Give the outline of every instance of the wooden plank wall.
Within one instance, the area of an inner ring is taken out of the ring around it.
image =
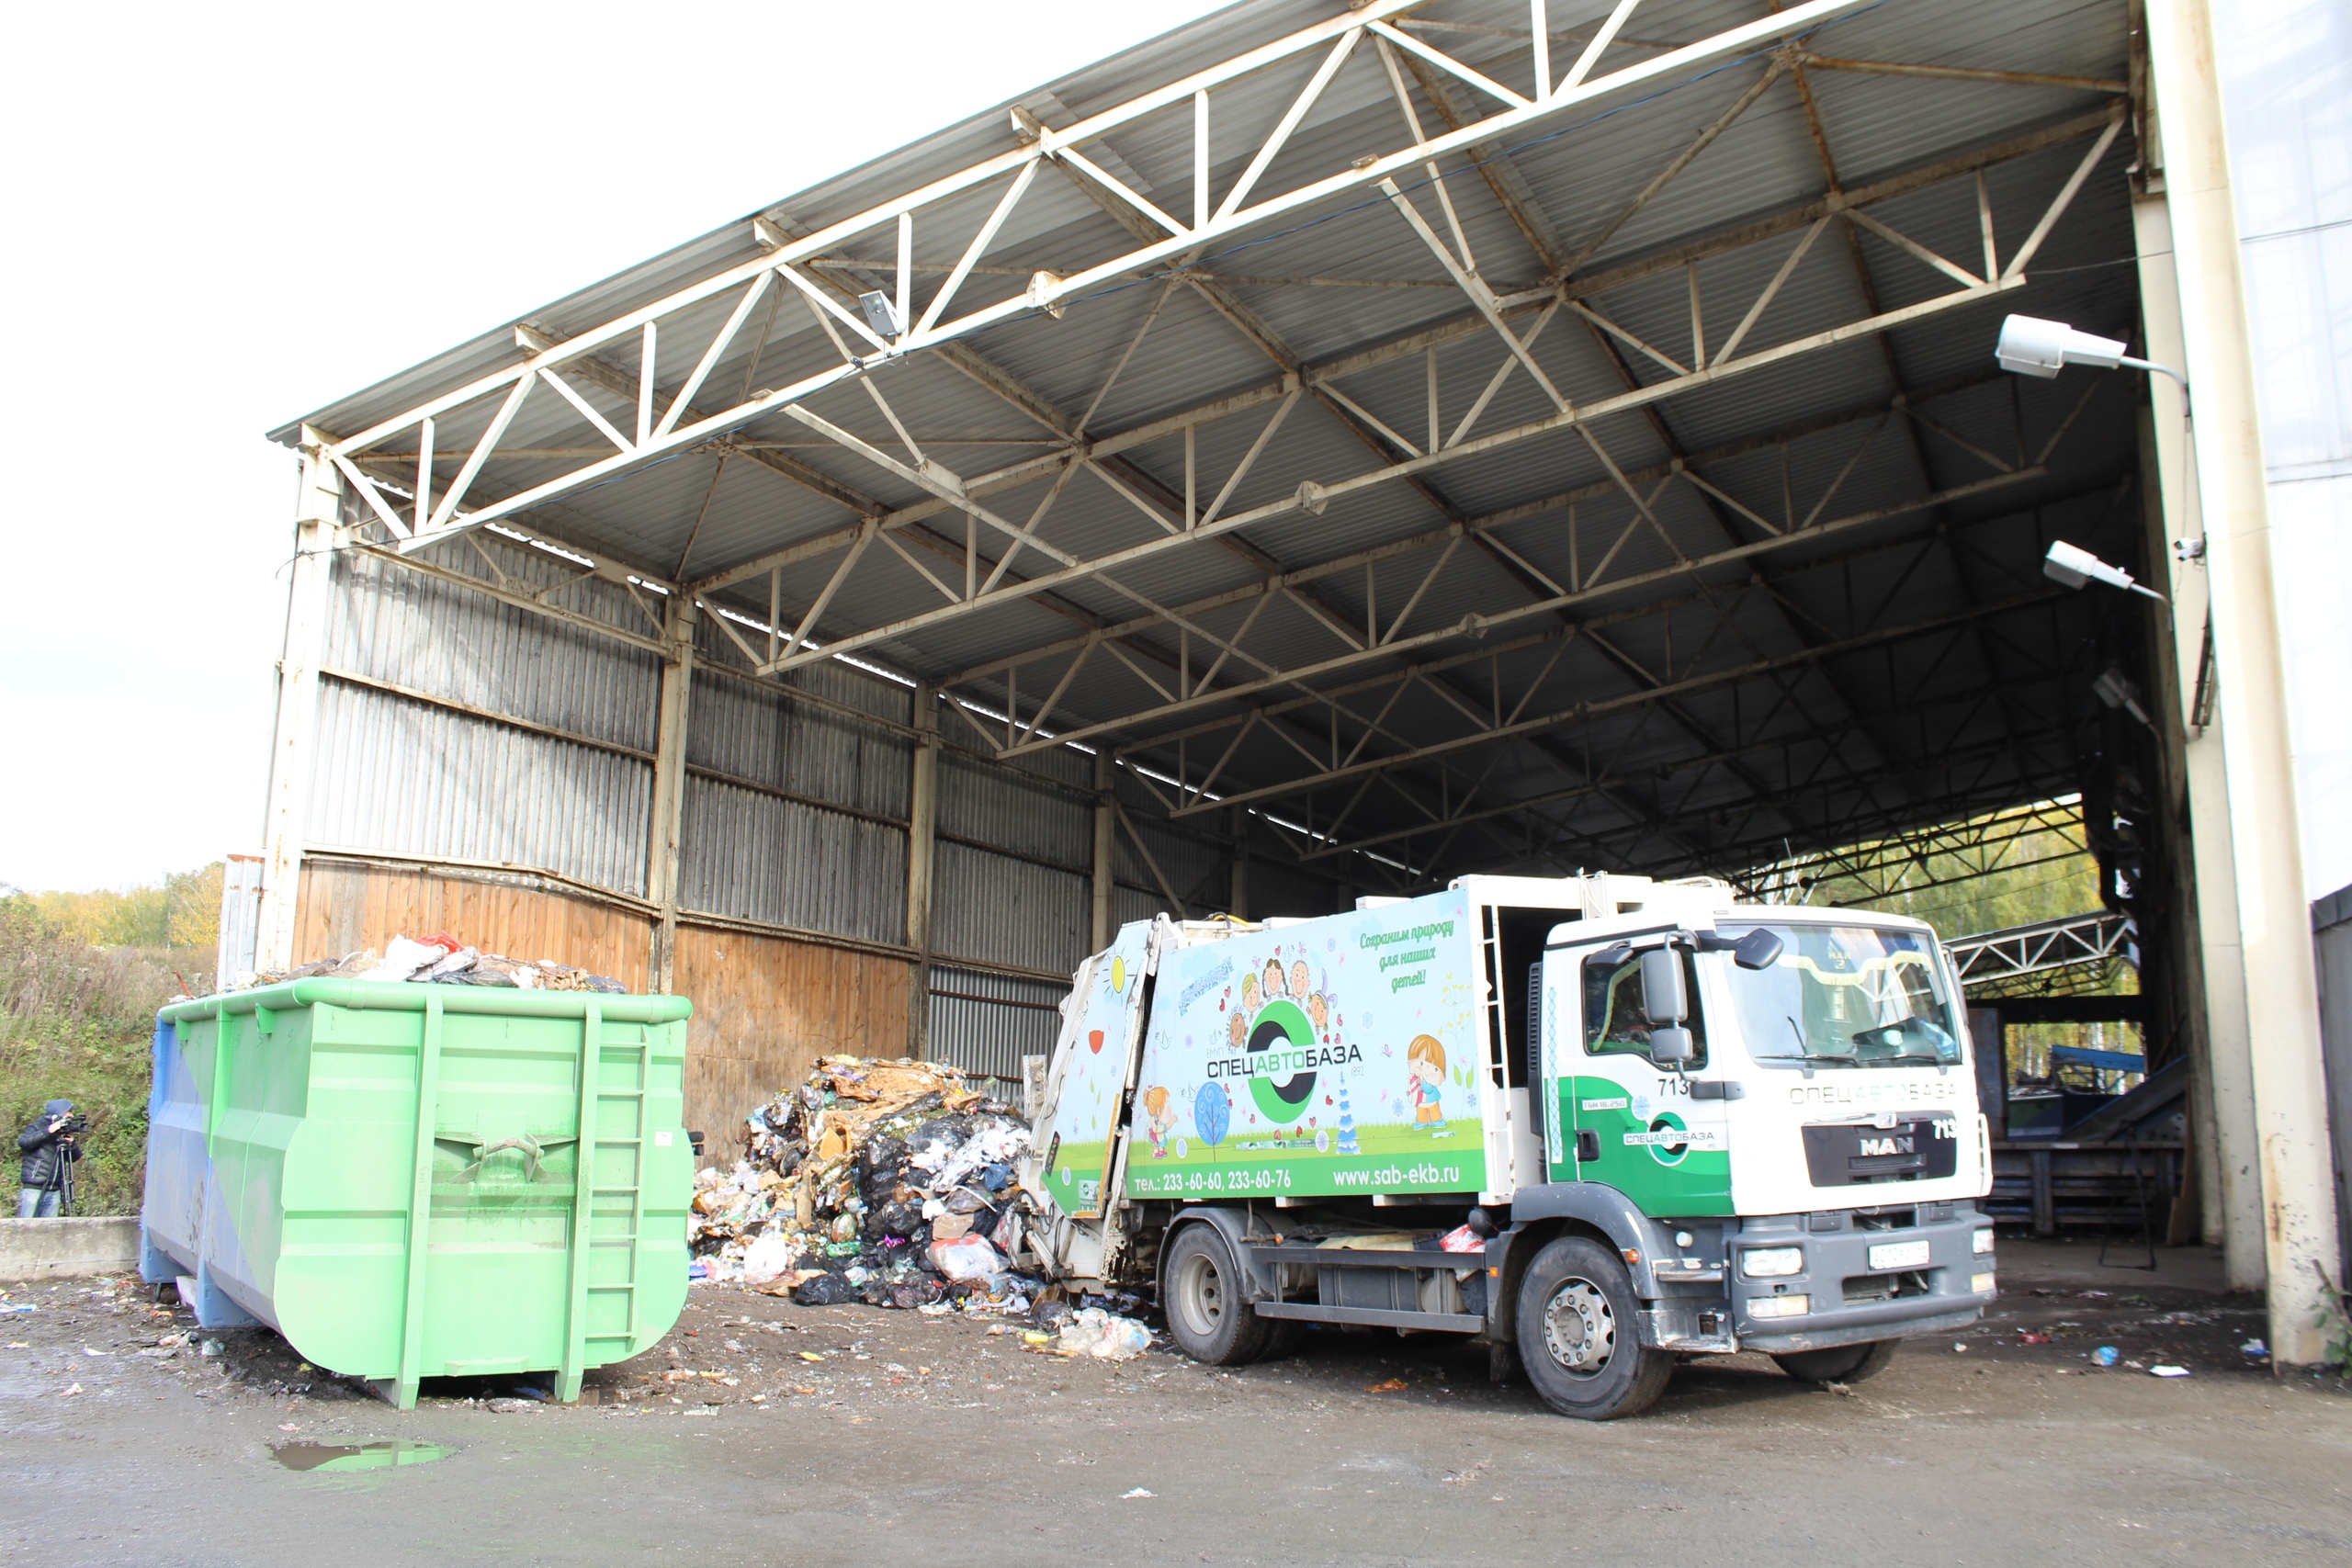
[[[742,1123],[749,1113],[781,1089],[798,1084],[820,1054],[901,1056],[906,1050],[911,964],[903,960],[785,938],[684,926],[678,934],[675,989],[694,1002],[685,1086],[686,1125],[707,1134],[707,1158],[723,1166],[738,1156]],[[306,861],[298,911],[298,963],[372,948],[380,951],[393,936],[446,932],[479,948],[521,959],[562,961],[613,976],[636,991],[647,986],[651,921],[644,915],[583,896],[505,886],[422,869]]]
[[[800,1083],[819,1055],[904,1055],[909,1037],[908,997],[914,966],[903,960],[787,939],[681,926],[676,947],[676,989],[695,1001],[686,1077],[688,1125],[706,1133],[707,1159],[723,1166],[738,1156],[745,1117],[782,1089]]]
[[[297,962],[306,963],[371,947],[380,952],[393,936],[445,932],[478,948],[526,961],[555,960],[609,976],[634,990],[643,990],[648,976],[650,922],[645,916],[583,897],[575,897],[407,868],[305,861],[297,917]]]

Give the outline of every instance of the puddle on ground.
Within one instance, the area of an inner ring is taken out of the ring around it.
[[[290,1441],[273,1446],[272,1454],[283,1467],[296,1471],[347,1471],[431,1462],[447,1457],[452,1450],[441,1445],[404,1439],[387,1439],[344,1445]]]

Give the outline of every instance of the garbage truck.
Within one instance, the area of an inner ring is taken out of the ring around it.
[[[1027,1245],[1046,1271],[1084,1288],[1156,1286],[1173,1342],[1198,1361],[1229,1366],[1277,1353],[1307,1324],[1460,1334],[1488,1347],[1498,1377],[1516,1364],[1545,1402],[1567,1416],[1603,1420],[1639,1413],[1686,1358],[1763,1351],[1801,1380],[1853,1382],[1883,1369],[1901,1337],[1955,1329],[1978,1318],[1995,1293],[1990,1155],[1955,968],[1927,923],[1884,913],[1737,902],[1725,882],[1603,874],[1557,879],[1470,875],[1424,897],[1361,899],[1353,911],[1310,919],[1137,920],[1077,970],[1034,1108],[1034,1147],[1019,1175],[1036,1208]]]

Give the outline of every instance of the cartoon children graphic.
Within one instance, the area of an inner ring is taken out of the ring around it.
[[[1308,996],[1307,1006],[1317,1035],[1327,1042],[1330,1040],[1329,1005],[1326,998],[1321,992]]]
[[[1407,1048],[1407,1077],[1408,1097],[1415,1108],[1416,1126],[1426,1127],[1442,1135],[1446,1126],[1440,1098],[1446,1080],[1446,1055],[1442,1043],[1430,1034],[1416,1035]]]
[[[1170,1109],[1170,1094],[1165,1086],[1155,1085],[1145,1089],[1142,1099],[1148,1120],[1148,1136],[1152,1146],[1153,1158],[1167,1158],[1167,1142],[1176,1122]]]
[[[1247,1021],[1242,1013],[1238,1011],[1229,1015],[1228,1036],[1232,1047],[1238,1050],[1244,1046],[1248,1034]]]
[[[1304,1001],[1309,995],[1310,976],[1308,967],[1303,958],[1293,963],[1290,973],[1290,993],[1293,998]]]
[[[1279,958],[1270,958],[1265,964],[1261,989],[1264,997],[1270,1001],[1283,995],[1286,988],[1284,972]]]
[[[1241,984],[1241,1007],[1243,1011],[1253,1013],[1258,1010],[1260,999],[1259,977],[1254,971],[1244,976]]]

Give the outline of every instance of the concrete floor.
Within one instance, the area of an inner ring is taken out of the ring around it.
[[[694,1562],[792,1563],[1195,1562],[1287,1563],[1867,1562],[2346,1562],[2352,1543],[2352,1395],[2306,1376],[2278,1382],[2238,1347],[2263,1331],[2255,1303],[2199,1289],[2203,1259],[2183,1255],[2151,1275],[2094,1266],[2095,1247],[2002,1244],[2006,1296],[1984,1325],[1907,1346],[1886,1373],[1843,1394],[1793,1382],[1759,1357],[1686,1367],[1650,1416],[1598,1427],[1554,1417],[1521,1385],[1488,1385],[1483,1355],[1441,1338],[1325,1333],[1290,1359],[1220,1373],[1159,1350],[1122,1366],[1035,1356],[981,1323],[853,1307],[809,1309],[729,1288],[700,1287],[665,1347],[594,1378],[595,1405],[506,1410],[443,1396],[400,1414],[309,1371],[269,1335],[224,1335],[225,1355],[141,1354],[176,1326],[132,1286],[16,1290],[40,1310],[0,1318],[0,1562],[241,1564]],[[442,1461],[345,1474],[285,1470],[272,1445],[393,1438],[447,1445]],[[2127,1365],[2095,1372],[2088,1350],[2114,1344]],[[2131,1364],[2187,1364],[2191,1377],[2161,1381]]]

